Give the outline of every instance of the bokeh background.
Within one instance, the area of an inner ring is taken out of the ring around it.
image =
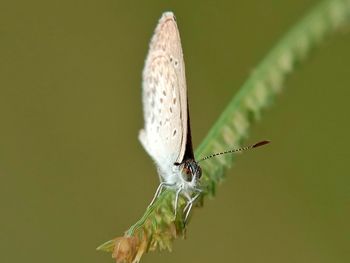
[[[282,35],[315,4],[318,0],[264,1],[143,1],[94,0],[96,1],[2,1],[0,5],[0,262],[113,262],[109,254],[95,251],[99,244],[121,234],[141,216],[152,197],[158,184],[156,169],[136,138],[143,124],[141,101],[141,73],[150,38],[162,11],[172,10],[176,14],[181,34],[185,57],[194,144],[198,145],[230,100],[257,64]],[[143,262],[319,262],[350,262],[350,172],[349,163],[350,33],[348,29],[326,40],[287,81],[285,90],[263,117],[262,121],[254,126],[248,143],[269,138],[273,143],[266,147],[240,155],[214,199],[206,201],[203,209],[196,209],[189,226],[187,240],[176,240],[172,252],[150,253],[144,256]]]

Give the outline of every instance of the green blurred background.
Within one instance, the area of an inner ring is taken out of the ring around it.
[[[0,234],[0,262],[113,262],[109,254],[95,251],[97,245],[121,234],[141,216],[152,197],[158,184],[156,169],[136,138],[143,125],[141,102],[141,73],[150,38],[162,11],[173,10],[177,16],[185,56],[194,145],[198,145],[219,115],[257,64],[282,35],[318,1],[293,0],[215,1],[66,1],[4,1],[0,3]],[[196,209],[189,226],[187,240],[176,240],[173,252],[150,253],[144,256],[143,262],[211,262],[215,261],[242,262],[350,262],[350,187],[349,162],[350,34],[344,34],[345,30],[324,42],[287,81],[285,90],[254,128],[248,143],[269,138],[273,143],[266,147],[240,155],[214,200],[206,200],[203,209]]]

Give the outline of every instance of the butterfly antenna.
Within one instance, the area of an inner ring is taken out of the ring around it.
[[[268,140],[265,140],[258,142],[252,145],[247,146],[240,148],[226,151],[217,153],[207,156],[203,158],[196,162],[200,162],[203,161],[207,159],[209,159],[216,156],[226,154],[239,152],[254,148],[256,148],[267,144],[271,142]]]

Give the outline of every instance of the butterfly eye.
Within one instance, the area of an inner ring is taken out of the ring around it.
[[[187,182],[190,182],[192,179],[192,175],[193,175],[191,170],[190,167],[184,167],[182,171],[182,175],[183,179]]]

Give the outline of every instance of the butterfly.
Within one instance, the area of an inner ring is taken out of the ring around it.
[[[160,19],[151,40],[143,72],[143,82],[142,87],[143,91],[144,127],[139,134],[139,139],[144,148],[154,161],[157,167],[161,182],[156,192],[155,197],[151,203],[155,200],[165,186],[176,191],[174,203],[175,214],[180,193],[184,195],[188,201],[185,209],[187,212],[185,219],[186,220],[193,203],[199,195],[201,191],[198,186],[202,173],[201,169],[194,157],[191,135],[184,62],[180,38],[175,16],[172,12],[165,12]]]
[[[191,135],[189,109],[186,84],[185,71],[185,67],[179,31],[177,25],[175,15],[171,12],[165,12],[161,17],[155,30],[149,46],[148,54],[146,58],[143,72],[142,95],[144,114],[144,127],[139,134],[139,139],[146,151],[151,157],[157,166],[160,182],[151,204],[155,201],[164,187],[173,189],[175,192],[174,207],[175,217],[180,193],[188,200],[184,209],[186,222],[194,202],[201,195],[200,182],[202,172],[199,162],[195,160],[192,143]],[[268,143],[264,141],[251,146],[239,149],[211,155],[200,160],[201,161],[217,155],[239,151],[259,146]]]

